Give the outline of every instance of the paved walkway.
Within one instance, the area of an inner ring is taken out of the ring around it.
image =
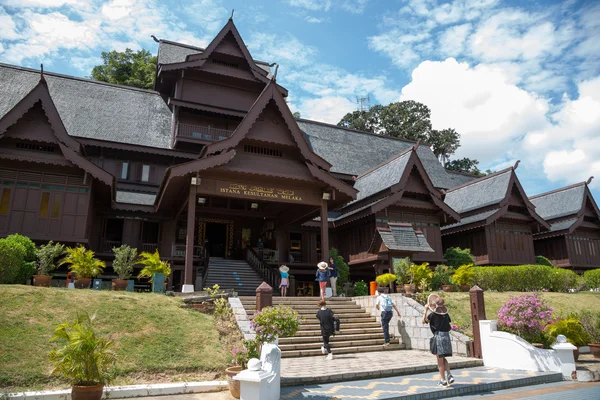
[[[557,382],[548,384],[524,387],[485,393],[472,396],[461,397],[460,400],[477,400],[481,399],[488,400],[596,400],[600,399],[600,383]]]
[[[416,350],[392,350],[390,351],[368,352],[350,354],[334,355],[334,360],[325,360],[326,355],[311,357],[285,358],[281,359],[282,386],[289,386],[300,385],[304,383],[321,383],[345,381],[390,376],[397,376],[424,372],[437,371],[436,357],[428,352]],[[448,358],[451,369],[481,366],[482,360],[458,356]]]
[[[306,399],[319,400],[333,399],[338,400],[361,399],[368,400],[409,399],[413,400],[424,399],[451,398],[457,396],[466,395],[504,389],[517,386],[537,384],[562,380],[562,375],[558,373],[518,371],[481,367],[458,370],[454,372],[455,382],[450,388],[441,388],[436,385],[440,376],[436,373],[427,373],[396,377],[380,378],[356,381],[316,385],[282,388],[281,399],[290,400],[302,400]]]

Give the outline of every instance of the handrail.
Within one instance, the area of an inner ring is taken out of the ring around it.
[[[256,272],[260,274],[263,278],[273,289],[275,291],[278,285],[279,277],[278,270],[271,267],[262,260],[261,261],[259,257],[255,250],[251,247],[246,247],[246,261]]]
[[[233,131],[222,129],[205,126],[189,124],[179,123],[176,131],[177,137],[182,137],[203,140],[213,141],[217,141],[225,139],[230,137],[233,133]]]
[[[203,268],[202,285],[204,286],[206,282],[207,277],[209,268],[210,253],[209,246],[204,246],[202,252]]]

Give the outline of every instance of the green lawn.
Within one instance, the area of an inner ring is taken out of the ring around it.
[[[558,317],[584,310],[588,310],[600,312],[600,293],[594,292],[566,293],[551,293],[540,293],[540,295],[553,310],[553,316]],[[464,327],[466,323],[471,323],[469,293],[456,293],[444,293],[445,301],[454,324]],[[497,319],[497,313],[504,303],[509,300],[510,296],[519,296],[525,294],[521,292],[484,292],[484,300],[487,319]],[[470,336],[471,330],[470,328],[466,331]]]
[[[133,383],[151,380],[161,381],[194,379],[203,374],[213,377],[220,374],[226,368],[229,357],[219,337],[219,333],[212,317],[187,309],[179,308],[181,299],[155,294],[84,290],[73,290],[14,285],[0,285],[0,387],[4,390],[21,388],[38,389],[43,387],[66,386],[48,375],[52,368],[48,360],[48,352],[58,345],[48,343],[55,327],[64,321],[73,320],[78,311],[97,313],[96,326],[98,333],[111,337],[115,343],[114,349],[118,356],[119,380],[115,383]]]

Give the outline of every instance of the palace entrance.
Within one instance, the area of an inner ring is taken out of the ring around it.
[[[224,223],[206,223],[206,234],[205,239],[208,243],[210,257],[226,257],[227,239],[227,225]]]

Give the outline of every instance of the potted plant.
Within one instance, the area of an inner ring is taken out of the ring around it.
[[[76,274],[76,279],[74,283],[76,288],[90,288],[91,278],[101,275],[105,266],[104,262],[94,257],[94,252],[90,250],[87,250],[81,245],[76,248],[67,247],[66,252],[67,254],[60,263],[59,265],[68,264],[70,271]]]
[[[421,264],[412,264],[409,270],[409,274],[411,278],[411,282],[415,282],[416,286],[415,290],[416,289],[423,291],[427,290],[432,277],[432,273],[428,265],[430,265],[426,262]]]
[[[260,344],[256,338],[251,340],[243,340],[243,349],[235,348],[232,354],[235,365],[227,368],[225,372],[226,372],[229,389],[232,396],[237,399],[240,398],[240,381],[233,379],[238,373],[247,368],[248,361],[253,358],[260,359],[260,354],[259,350]]]
[[[119,279],[112,279],[112,289],[116,291],[125,291],[128,283],[127,281],[132,275],[134,266],[137,262],[137,249],[131,247],[127,245],[122,245],[122,246],[113,248],[112,250],[115,255],[113,263],[113,271],[119,275]]]
[[[467,265],[463,265],[458,268],[452,276],[453,283],[459,286],[461,292],[468,292],[470,288],[474,283],[475,273],[471,264]]]
[[[451,267],[446,265],[440,264],[435,269],[432,276],[431,285],[432,290],[442,290],[446,292],[450,292],[454,291],[454,286],[450,284],[451,282],[451,276],[454,272],[454,269]]]
[[[555,340],[558,335],[561,334],[565,336],[568,342],[572,344],[578,348],[587,345],[591,339],[580,322],[577,318],[565,318],[567,319],[560,320],[548,325],[545,329],[546,334],[551,338]],[[577,360],[579,355],[579,349],[573,350],[575,360]]]
[[[150,278],[150,282],[153,282],[155,275],[159,274],[163,274],[165,278],[165,288],[167,280],[171,273],[171,268],[169,263],[160,259],[160,255],[157,249],[154,253],[144,252],[141,253],[139,258],[138,263],[144,265],[144,267],[138,275],[138,278],[142,278],[145,277]]]
[[[84,315],[78,315],[74,323],[65,323],[58,326],[55,330],[51,341],[58,341],[66,343],[62,348],[51,351],[49,355],[54,367],[52,374],[67,380],[72,386],[71,400],[100,400],[102,396],[104,385],[109,384],[114,375],[115,354],[109,350],[113,343],[107,339],[96,336],[93,327],[95,316]]]
[[[50,287],[52,277],[48,273],[59,267],[55,262],[56,258],[57,258],[64,254],[64,245],[51,241],[44,245],[41,245],[36,252],[37,260],[37,270],[38,274],[33,276],[33,280],[34,286],[46,287]]]
[[[400,259],[394,261],[394,271],[396,276],[397,288],[399,287],[402,288],[401,291],[406,292],[407,286],[410,290],[410,286],[412,283],[412,279],[409,273],[410,268],[412,264],[409,257]],[[411,293],[410,294],[414,293],[414,289]]]
[[[389,292],[389,286],[390,286],[392,282],[396,281],[397,278],[396,275],[390,273],[386,273],[376,277],[376,281],[380,288],[381,287],[388,290],[385,293]]]
[[[588,346],[590,347],[590,351],[594,358],[600,358],[600,312],[594,312],[585,310],[587,311],[582,311],[579,315],[579,320],[584,329],[588,335],[589,339]]]
[[[280,337],[291,337],[297,332],[301,319],[299,312],[288,306],[279,305],[266,307],[254,315],[250,324],[251,328],[255,330],[256,337],[260,343],[276,343]]]

